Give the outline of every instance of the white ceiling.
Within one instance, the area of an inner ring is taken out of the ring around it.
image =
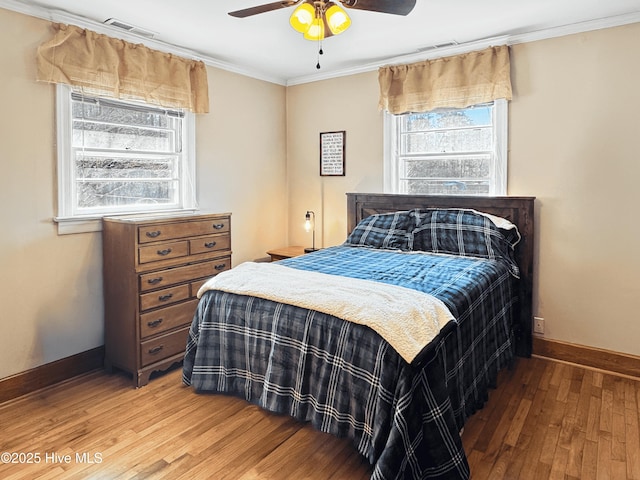
[[[65,23],[72,23],[105,33],[102,23],[110,17],[155,33],[151,41],[109,30],[112,35],[147,43],[151,48],[172,49],[211,64],[282,84],[293,84],[359,71],[372,70],[383,64],[407,60],[413,61],[495,44],[510,44],[640,21],[640,0],[418,0],[414,9],[407,17],[352,9],[347,10],[352,20],[352,27],[342,34],[325,40],[323,45],[324,55],[320,56],[321,70],[316,69],[318,44],[305,40],[288,25],[292,7],[240,19],[229,16],[227,12],[274,1],[264,0],[0,0],[0,7]],[[432,46],[456,42],[455,47],[441,47],[434,52]]]

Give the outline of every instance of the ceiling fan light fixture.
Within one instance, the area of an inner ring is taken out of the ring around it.
[[[316,15],[314,6],[306,2],[304,2],[295,9],[290,17],[290,23],[293,28],[297,31],[301,33],[306,34],[312,25],[315,19]]]
[[[345,10],[340,6],[333,2],[325,0],[315,1],[306,0],[295,9],[290,17],[290,25],[297,31],[303,34],[305,39],[315,41],[322,40],[328,36],[335,35],[343,32],[351,26],[351,21]]]
[[[351,24],[351,21],[345,10],[337,4],[333,4],[326,10],[325,15],[329,28],[334,35],[340,34],[349,28]]]

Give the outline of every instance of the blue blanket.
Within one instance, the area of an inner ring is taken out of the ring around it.
[[[232,393],[268,410],[310,422],[321,431],[351,438],[356,448],[373,466],[373,479],[469,478],[469,470],[459,434],[466,419],[483,404],[499,370],[510,362],[513,354],[511,323],[511,311],[516,299],[509,265],[496,260],[340,246],[280,262],[290,267],[384,282],[423,291],[442,299],[456,319],[409,365],[374,330],[324,314],[257,298],[212,291],[203,294],[192,324],[184,364],[183,381],[199,391]]]

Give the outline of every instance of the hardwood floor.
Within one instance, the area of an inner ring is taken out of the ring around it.
[[[468,421],[463,436],[463,442],[469,461],[474,480],[525,479],[640,479],[640,431],[639,426],[640,382],[630,379],[539,358],[520,360],[512,371],[503,372],[499,382],[499,388],[491,394],[489,402]]]
[[[241,400],[221,395],[198,395],[180,383],[180,368],[154,379],[142,389],[131,389],[131,379],[122,374],[111,375],[98,371],[0,405],[0,452],[14,452],[14,460],[33,463],[0,463],[0,479],[222,479],[239,480],[288,479],[368,479],[371,471],[368,465],[347,440],[334,438],[285,417],[269,414]],[[573,479],[640,479],[640,431],[639,426],[640,382],[538,358],[518,360],[514,368],[501,374],[498,389],[491,392],[488,403],[467,422],[463,437],[474,480],[558,478]]]

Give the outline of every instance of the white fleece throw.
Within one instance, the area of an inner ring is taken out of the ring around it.
[[[329,314],[347,321],[368,326],[380,335],[410,364],[413,360],[453,317],[443,302],[428,294],[403,287],[377,282],[296,269],[273,263],[246,262],[230,270],[221,273],[208,280],[198,291],[198,299],[206,290],[218,290],[230,293],[253,296]]]

